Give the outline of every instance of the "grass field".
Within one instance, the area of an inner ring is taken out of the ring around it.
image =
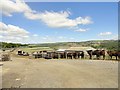
[[[48,50],[46,51],[50,51],[54,50],[48,47],[35,47],[31,48],[27,47],[29,48],[21,48],[19,49],[29,53],[37,51],[41,51]]]

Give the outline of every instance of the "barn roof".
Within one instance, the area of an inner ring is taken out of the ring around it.
[[[74,51],[79,51],[92,50],[97,50],[95,48],[89,47],[71,47],[65,50],[74,50],[72,51],[76,50]]]
[[[67,49],[60,49],[56,50],[59,52],[63,52]]]

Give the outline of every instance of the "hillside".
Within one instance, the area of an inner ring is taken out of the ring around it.
[[[64,42],[54,43],[50,43],[36,44],[22,44],[8,43],[2,42],[2,45],[1,43],[0,47],[4,48],[8,48],[21,47],[26,47],[26,46],[31,48],[34,47],[49,47],[56,50],[56,49],[61,48],[75,47],[73,46],[77,47],[82,46],[86,46],[93,47],[97,49],[103,49],[114,50],[118,50],[118,40],[93,40],[91,41],[77,42]]]
[[[118,50],[118,40],[94,40],[90,41],[78,42],[66,42],[54,43],[50,43],[38,44],[34,44],[34,47],[39,47],[37,46],[44,47],[42,46],[46,47],[50,47],[54,49],[63,48],[72,47],[70,46],[74,47],[73,46],[77,47],[78,45],[78,47],[81,46],[88,46],[93,47],[97,49],[101,49],[102,48],[110,50]]]

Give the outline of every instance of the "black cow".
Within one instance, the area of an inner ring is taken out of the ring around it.
[[[23,55],[23,51],[18,51],[18,55]]]
[[[64,58],[66,58],[66,52],[58,52],[59,56],[59,57],[63,59]]]
[[[81,57],[83,60],[84,56],[84,52],[82,51],[76,51],[74,52],[73,53],[73,58],[78,59]]]
[[[73,52],[66,52],[67,56],[67,59],[72,59],[73,55]]]
[[[84,52],[82,51],[80,51],[78,55],[78,58],[80,58],[80,55],[82,60],[84,57]]]
[[[77,59],[79,55],[79,52],[73,52],[73,58]]]
[[[100,59],[100,56],[103,56],[103,61],[105,58],[105,50],[93,50],[95,51],[91,50],[88,50],[87,52],[89,55],[91,60],[92,58],[93,57],[91,56],[96,55],[96,58],[99,59]]]

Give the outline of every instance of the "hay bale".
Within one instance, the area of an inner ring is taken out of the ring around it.
[[[10,61],[10,54],[2,54],[2,55],[1,58],[2,56],[2,61]]]

